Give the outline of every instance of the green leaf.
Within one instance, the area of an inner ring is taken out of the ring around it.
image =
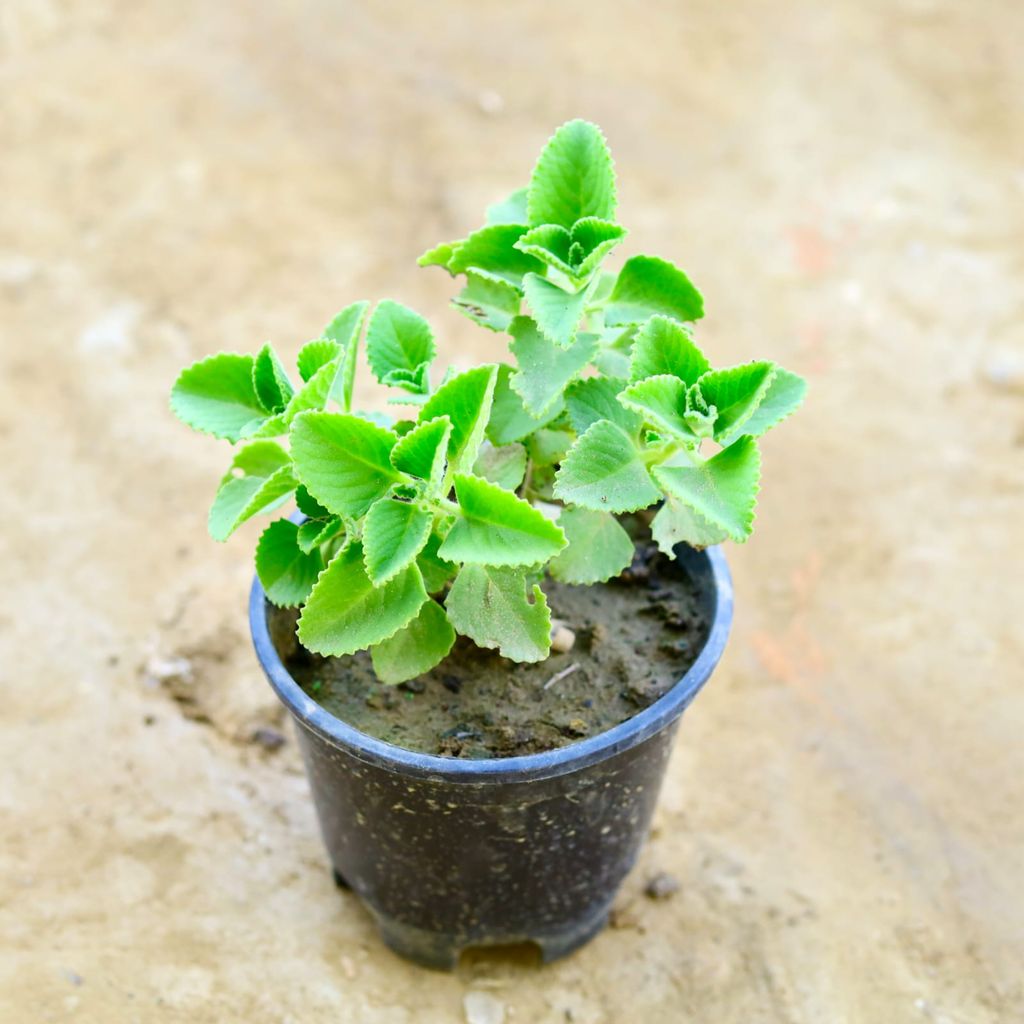
[[[208,517],[208,530],[213,539],[223,542],[243,523],[257,514],[270,512],[285,502],[297,486],[289,455],[276,443],[269,441],[256,441],[247,445],[236,454],[230,470],[222,480]]]
[[[425,373],[436,353],[432,330],[424,318],[409,308],[392,300],[382,300],[374,310],[369,323],[366,340],[367,356],[372,371],[380,383],[403,388],[414,393],[426,393]]]
[[[597,126],[581,120],[573,120],[560,127],[544,148],[532,174],[527,197],[528,222],[530,226],[554,224],[570,229],[579,219],[593,216],[608,220],[614,219],[616,204],[614,167],[604,138]]]
[[[520,440],[560,415],[564,408],[564,402],[560,396],[551,406],[543,417],[536,418],[526,409],[521,398],[513,389],[510,382],[514,372],[512,368],[506,364],[499,364],[492,408],[486,433],[489,440],[496,445],[503,445]]]
[[[253,368],[253,384],[259,401],[267,413],[278,413],[283,410],[294,391],[286,372],[277,355],[268,342],[256,356]]]
[[[519,314],[521,302],[520,292],[514,286],[503,279],[485,272],[470,270],[466,273],[467,283],[460,293],[452,300],[452,304],[462,313],[481,325],[493,331],[501,332],[506,330],[514,317]]]
[[[382,586],[374,587],[365,570],[362,543],[354,541],[336,555],[318,579],[305,605],[298,623],[298,638],[307,650],[327,656],[344,656],[380,643],[392,636],[415,618],[427,597],[421,574],[415,564],[410,564]]]
[[[657,313],[683,321],[692,321],[703,317],[703,301],[700,294],[684,273],[669,262],[656,257],[640,255],[627,260],[619,275],[605,311],[605,324],[615,326],[642,322]]]
[[[379,586],[386,582],[411,563],[423,548],[430,534],[433,518],[431,513],[419,505],[390,498],[381,498],[369,510],[364,521],[363,532],[364,557],[367,573],[374,585]]]
[[[619,397],[620,403],[640,414],[646,422],[659,429],[688,441],[696,441],[696,437],[688,424],[686,417],[687,408],[686,404],[687,386],[681,378],[668,374],[661,374],[643,379],[627,387]]]
[[[717,410],[706,402],[702,395],[698,384],[694,384],[687,389],[686,396],[686,411],[684,416],[686,424],[696,437],[703,439],[712,437],[714,433],[714,426],[717,415]]]
[[[638,434],[641,424],[641,417],[620,403],[618,396],[627,383],[623,380],[610,377],[592,377],[572,382],[566,392],[566,402],[571,424],[577,434],[582,434],[594,423],[600,420],[611,420],[633,438]]]
[[[297,417],[291,428],[291,445],[296,474],[312,496],[332,513],[353,518],[360,518],[378,498],[383,496],[391,485],[403,479],[390,463],[390,453],[397,440],[393,433],[362,418],[348,414],[321,412],[306,412]]]
[[[533,662],[545,660],[550,649],[551,620],[546,598],[539,585],[533,584],[530,602],[525,572],[478,565],[467,565],[460,572],[446,599],[447,618],[458,632],[470,638],[480,647],[498,650],[502,656],[518,662]]]
[[[756,443],[750,437],[743,437],[708,460],[694,465],[682,454],[653,469],[655,477],[665,490],[695,512],[710,524],[719,526],[735,541],[744,541],[751,533],[760,469],[760,458]]]
[[[526,230],[523,225],[503,224],[486,226],[473,233],[455,247],[448,264],[449,271],[454,274],[463,273],[471,269],[485,271],[520,287],[524,273],[543,271],[543,265],[532,256],[515,248],[515,243]]]
[[[371,649],[372,662],[378,679],[385,684],[397,684],[414,678],[432,669],[447,656],[455,642],[456,635],[442,607],[432,600],[427,600],[421,607],[416,618],[389,638]]]
[[[745,431],[741,428],[756,410],[767,393],[775,375],[775,365],[769,362],[752,362],[739,366],[711,371],[701,377],[697,384],[697,389],[709,408],[714,408],[716,412],[713,436],[723,447]]]
[[[509,330],[513,338],[510,348],[516,359],[518,371],[511,379],[511,386],[522,399],[526,410],[542,419],[562,397],[565,387],[587,365],[597,346],[595,335],[581,334],[571,348],[564,349],[554,344],[540,332],[533,320],[527,317],[516,317]]]
[[[633,342],[630,366],[630,380],[635,382],[651,376],[672,374],[692,386],[710,367],[708,361],[682,325],[664,316],[652,316],[637,333]]]
[[[547,561],[565,546],[566,541],[561,529],[528,503],[497,485],[477,477],[456,473],[454,483],[460,511],[439,552],[442,558],[456,562],[507,566],[514,565],[532,565]]]
[[[423,253],[416,261],[420,267],[440,266],[446,269],[459,242],[441,243]]]
[[[297,506],[302,513],[311,519],[326,519],[330,516],[330,512],[316,501],[309,493],[307,489],[300,484],[296,491],[295,501]]]
[[[570,584],[591,584],[604,581],[618,575],[632,562],[634,551],[633,541],[614,517],[608,513],[573,507],[562,510],[558,522],[569,541],[568,546],[549,563],[548,570],[554,578]]]
[[[391,462],[394,467],[404,473],[430,482],[435,488],[439,488],[443,478],[447,452],[451,431],[451,422],[448,416],[443,415],[418,425],[398,440],[391,453]]]
[[[568,430],[549,428],[540,428],[526,439],[529,456],[533,463],[535,469],[554,465],[560,462],[575,440],[574,435]]]
[[[740,434],[755,437],[760,436],[788,416],[799,407],[806,393],[807,385],[802,377],[776,366],[775,374],[755,410],[733,430],[723,433],[721,443],[728,444],[732,439]]]
[[[614,422],[603,420],[592,425],[579,437],[561,465],[557,474],[554,492],[556,498],[587,508],[616,513],[635,511],[653,504],[660,495],[641,459],[634,441]]]
[[[448,475],[470,469],[475,462],[491,412],[497,369],[494,364],[485,364],[456,375],[440,386],[422,408],[419,417],[421,423],[446,414],[451,421],[452,429],[448,445]]]
[[[266,413],[258,398],[253,381],[254,360],[251,355],[220,353],[193,364],[180,373],[172,389],[170,402],[172,411],[182,422],[200,432],[235,442],[252,433],[266,419]]]
[[[286,519],[279,519],[268,526],[263,532],[258,542],[256,552],[256,570],[268,600],[279,607],[294,607],[302,604],[309,595],[323,567],[323,560],[318,549],[305,554],[297,544],[298,526]]]
[[[458,566],[441,558],[438,553],[442,540],[435,532],[430,535],[425,546],[417,558],[417,564],[422,574],[427,592],[433,594],[441,591],[456,574]]]
[[[546,265],[569,277],[575,272],[569,262],[569,253],[572,246],[572,234],[567,228],[553,224],[543,224],[530,229],[515,243],[516,247],[540,260]]]
[[[674,557],[674,547],[682,542],[695,548],[700,549],[720,543],[727,539],[728,535],[724,529],[711,523],[687,505],[669,493],[662,506],[654,517],[651,528],[653,538],[662,552],[670,557]]]
[[[481,477],[507,490],[515,491],[523,481],[526,467],[526,449],[520,444],[514,443],[502,446],[495,446],[486,440],[481,449],[473,469],[474,475]]]
[[[576,222],[571,231],[572,244],[580,246],[581,260],[574,264],[574,277],[580,281],[589,279],[606,257],[625,237],[627,233],[626,229],[610,221],[595,217],[586,217]]]
[[[324,330],[325,337],[338,343],[342,348],[344,353],[339,374],[335,380],[331,396],[346,413],[351,409],[359,342],[366,316],[370,303],[365,300],[352,303],[336,315]]]
[[[305,553],[310,553],[321,545],[343,533],[345,528],[341,517],[333,516],[326,519],[308,519],[299,525],[297,540],[299,548]]]
[[[535,274],[527,274],[524,280],[525,296],[532,312],[538,328],[549,341],[564,349],[571,347],[577,336],[577,331],[587,303],[588,290],[584,289],[573,294],[564,291],[556,285]],[[596,336],[593,350],[596,350]]]
[[[528,189],[524,187],[514,191],[504,199],[487,207],[486,214],[486,221],[487,225],[502,224],[510,224],[527,225],[527,197]]]
[[[341,354],[341,348],[337,343],[330,339],[322,337],[305,343],[299,351],[297,358],[297,366],[302,382],[308,382],[320,368]]]

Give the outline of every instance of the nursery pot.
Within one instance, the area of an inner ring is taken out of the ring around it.
[[[385,943],[398,953],[424,966],[451,969],[465,947],[534,942],[547,962],[582,946],[605,925],[617,888],[634,863],[648,828],[680,716],[713,671],[724,649],[732,618],[732,583],[723,554],[717,547],[699,552],[680,545],[676,559],[694,583],[709,624],[707,641],[693,665],[670,691],[632,718],[598,735],[546,752],[515,757],[467,760],[416,753],[366,735],[327,712],[303,692],[282,663],[269,635],[267,600],[258,579],[251,590],[250,623],[257,655],[272,687],[294,718],[326,848],[338,882],[352,889],[376,919]]]

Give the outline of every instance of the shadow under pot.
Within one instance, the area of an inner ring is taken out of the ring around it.
[[[327,852],[338,880],[352,889],[376,919],[385,944],[401,955],[430,968],[452,969],[464,948],[534,942],[548,962],[579,948],[603,928],[619,886],[635,862],[649,826],[680,717],[711,674],[724,649],[732,619],[732,585],[725,558],[717,547],[701,551],[679,546],[676,561],[689,578],[709,626],[706,641],[689,670],[661,698],[626,721],[602,733],[550,751],[514,757],[465,760],[413,752],[369,736],[328,713],[302,690],[281,661],[270,636],[270,606],[257,579],[251,590],[250,623],[256,652],[269,682],[294,718]]]

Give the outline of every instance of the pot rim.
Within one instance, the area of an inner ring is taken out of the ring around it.
[[[630,749],[665,728],[687,708],[711,674],[723,654],[733,617],[733,592],[731,576],[724,554],[718,546],[699,551],[686,549],[690,563],[705,561],[710,571],[713,606],[707,639],[695,662],[667,693],[631,718],[599,734],[547,751],[525,755],[468,760],[413,751],[368,735],[331,714],[303,691],[283,664],[271,640],[267,618],[269,605],[258,577],[254,577],[249,600],[249,620],[256,655],[276,695],[302,726],[323,740],[362,761],[409,776],[456,783],[496,783],[519,782],[549,778],[576,771]]]

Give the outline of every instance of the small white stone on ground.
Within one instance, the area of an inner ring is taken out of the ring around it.
[[[504,1024],[505,1018],[505,1005],[490,993],[479,991],[470,991],[465,996],[463,1001],[466,1020],[467,1024]]]

